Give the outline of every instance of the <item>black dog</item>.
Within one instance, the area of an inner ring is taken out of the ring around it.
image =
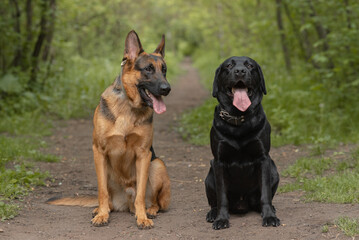
[[[207,214],[206,221],[213,223],[213,229],[229,228],[229,213],[245,213],[251,210],[261,212],[263,220],[262,226],[280,226],[280,220],[276,217],[275,210],[272,204],[272,200],[277,189],[279,181],[279,176],[276,166],[269,155],[270,145],[270,136],[271,128],[261,105],[262,98],[266,91],[264,79],[260,66],[253,60],[247,57],[231,57],[223,62],[216,71],[213,86],[213,97],[217,97],[219,104],[215,108],[213,124],[210,132],[211,148],[214,158],[211,162],[211,166],[205,182],[207,196],[211,209]]]

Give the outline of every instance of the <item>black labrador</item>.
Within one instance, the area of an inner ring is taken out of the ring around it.
[[[206,193],[211,210],[207,214],[206,221],[213,223],[213,229],[229,228],[229,213],[245,213],[251,210],[261,212],[263,220],[262,226],[280,226],[280,221],[276,216],[276,211],[272,204],[272,200],[277,189],[279,181],[279,176],[276,166],[269,155],[270,147],[270,136],[271,128],[261,104],[262,97],[266,92],[265,82],[260,66],[252,59],[248,57],[231,57],[223,62],[216,71],[213,86],[213,97],[217,98],[219,104],[215,107],[213,123],[210,134],[211,148],[214,158],[211,162],[211,166],[205,181]]]

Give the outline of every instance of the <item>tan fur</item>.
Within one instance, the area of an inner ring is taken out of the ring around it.
[[[135,83],[130,84],[124,75],[122,78],[123,85],[128,87],[127,96],[123,95],[122,99],[117,96],[112,96],[114,85],[112,85],[101,95],[107,101],[109,109],[115,115],[116,121],[112,122],[99,112],[99,107],[97,107],[94,116],[93,149],[98,182],[99,198],[99,208],[96,210],[97,214],[92,221],[94,225],[104,225],[108,220],[108,213],[111,209],[109,204],[113,205],[113,210],[124,210],[128,209],[135,212],[137,219],[137,224],[142,227],[149,227],[153,226],[153,221],[147,218],[145,210],[145,199],[146,185],[149,178],[150,187],[148,193],[151,197],[151,205],[148,211],[148,215],[155,216],[160,209],[167,209],[170,201],[170,183],[166,168],[161,160],[157,159],[151,162],[151,155],[150,148],[152,144],[153,132],[153,125],[147,123],[147,119],[152,117],[153,111],[151,108],[145,107],[134,108],[139,105],[136,102],[139,96],[138,91],[131,91],[132,87]],[[127,194],[127,198],[120,197]],[[134,101],[129,101],[130,96]],[[128,191],[128,189],[133,189],[133,191]]]
[[[96,196],[80,196],[72,198],[71,197],[56,199],[51,199],[46,202],[53,205],[55,205],[74,206],[74,205],[78,206],[87,207],[94,207],[98,206],[98,200]]]
[[[140,77],[139,72],[134,69],[134,60],[132,55],[127,54],[125,49],[124,57],[127,61],[122,71],[121,86],[118,79],[104,91],[101,97],[112,116],[107,116],[101,112],[101,104],[96,108],[93,121],[94,126],[93,133],[93,150],[98,186],[98,207],[93,212],[95,216],[92,220],[93,225],[102,226],[108,224],[109,212],[113,210],[130,210],[136,214],[138,228],[149,228],[153,227],[153,221],[147,217],[147,213],[151,217],[156,216],[158,211],[167,209],[170,202],[170,182],[164,162],[158,158],[151,161],[151,150],[153,135],[153,127],[152,123],[153,111],[150,107],[144,106],[136,86]],[[62,206],[66,201],[61,199],[48,203]],[[67,205],[70,201],[70,199],[66,199]],[[148,208],[146,213],[146,198]],[[75,197],[72,201],[76,202]],[[148,54],[144,52],[140,54]]]

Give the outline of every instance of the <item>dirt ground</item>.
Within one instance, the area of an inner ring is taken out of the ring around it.
[[[276,194],[273,203],[277,210],[277,215],[281,220],[282,225],[276,228],[272,227],[262,227],[260,214],[254,212],[243,215],[231,215],[229,229],[219,230],[212,230],[211,225],[205,221],[206,214],[209,209],[205,194],[204,181],[209,168],[209,161],[212,157],[209,146],[195,146],[183,141],[178,133],[174,129],[182,112],[200,104],[211,94],[200,85],[197,71],[192,66],[189,58],[180,65],[184,73],[172,84],[172,91],[169,96],[165,98],[167,113],[155,117],[155,131],[154,148],[156,152],[166,163],[171,180],[172,188],[172,200],[170,208],[167,212],[160,213],[154,221],[155,227],[149,230],[139,230],[136,225],[135,217],[127,212],[115,212],[110,214],[110,225],[103,227],[94,227],[90,224],[92,208],[53,206],[45,204],[46,200],[54,196],[93,195],[97,195],[97,186],[91,146],[92,121],[88,119],[59,122],[52,136],[47,139],[52,147],[47,151],[63,157],[60,163],[39,163],[39,168],[52,174],[54,182],[49,181],[48,186],[35,189],[21,204],[22,208],[19,215],[10,221],[0,222],[0,239],[24,239],[28,240],[51,239],[275,239],[280,240],[303,239],[350,239],[340,232],[336,227],[331,225],[328,233],[322,233],[323,224],[331,223],[340,216],[359,217],[359,205],[343,204],[302,203],[300,193],[294,193]],[[305,147],[285,146],[278,148],[272,148],[271,155],[280,171],[300,157],[309,153]],[[281,184],[288,180],[283,179]]]

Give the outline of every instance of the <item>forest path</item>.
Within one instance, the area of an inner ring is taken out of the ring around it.
[[[281,220],[282,225],[276,228],[271,227],[267,228],[262,227],[260,214],[252,212],[244,215],[231,215],[229,229],[216,231],[211,229],[211,224],[205,221],[206,214],[209,209],[205,193],[204,180],[209,168],[209,161],[212,157],[209,146],[195,146],[183,141],[181,137],[173,128],[177,125],[180,115],[186,110],[201,104],[211,94],[200,85],[198,72],[193,68],[189,59],[185,59],[181,66],[183,73],[172,85],[172,92],[165,99],[168,111],[164,114],[155,116],[154,148],[157,155],[161,157],[167,165],[172,185],[172,200],[169,210],[160,214],[154,221],[155,227],[149,230],[139,230],[136,225],[135,217],[127,212],[111,212],[109,225],[101,228],[91,226],[90,222],[92,209],[79,207],[52,206],[45,204],[46,200],[54,196],[91,195],[97,195],[97,184],[93,161],[91,144],[92,140],[92,120],[71,120],[59,123],[52,136],[48,140],[51,146],[50,152],[64,157],[59,163],[39,163],[40,169],[51,173],[54,179],[48,186],[38,188],[26,198],[19,215],[10,221],[0,222],[0,239],[24,239],[28,240],[51,239],[165,239],[273,239],[281,240],[298,239],[348,239],[336,229],[330,229],[329,233],[322,233],[322,228],[326,223],[330,223],[340,216],[356,216],[359,211],[359,205],[341,204],[304,203],[300,199],[301,195],[295,193],[277,194],[273,202],[277,210],[277,215]],[[305,149],[293,146],[286,146],[278,148],[272,148],[271,155],[280,171],[300,157],[306,154]]]

